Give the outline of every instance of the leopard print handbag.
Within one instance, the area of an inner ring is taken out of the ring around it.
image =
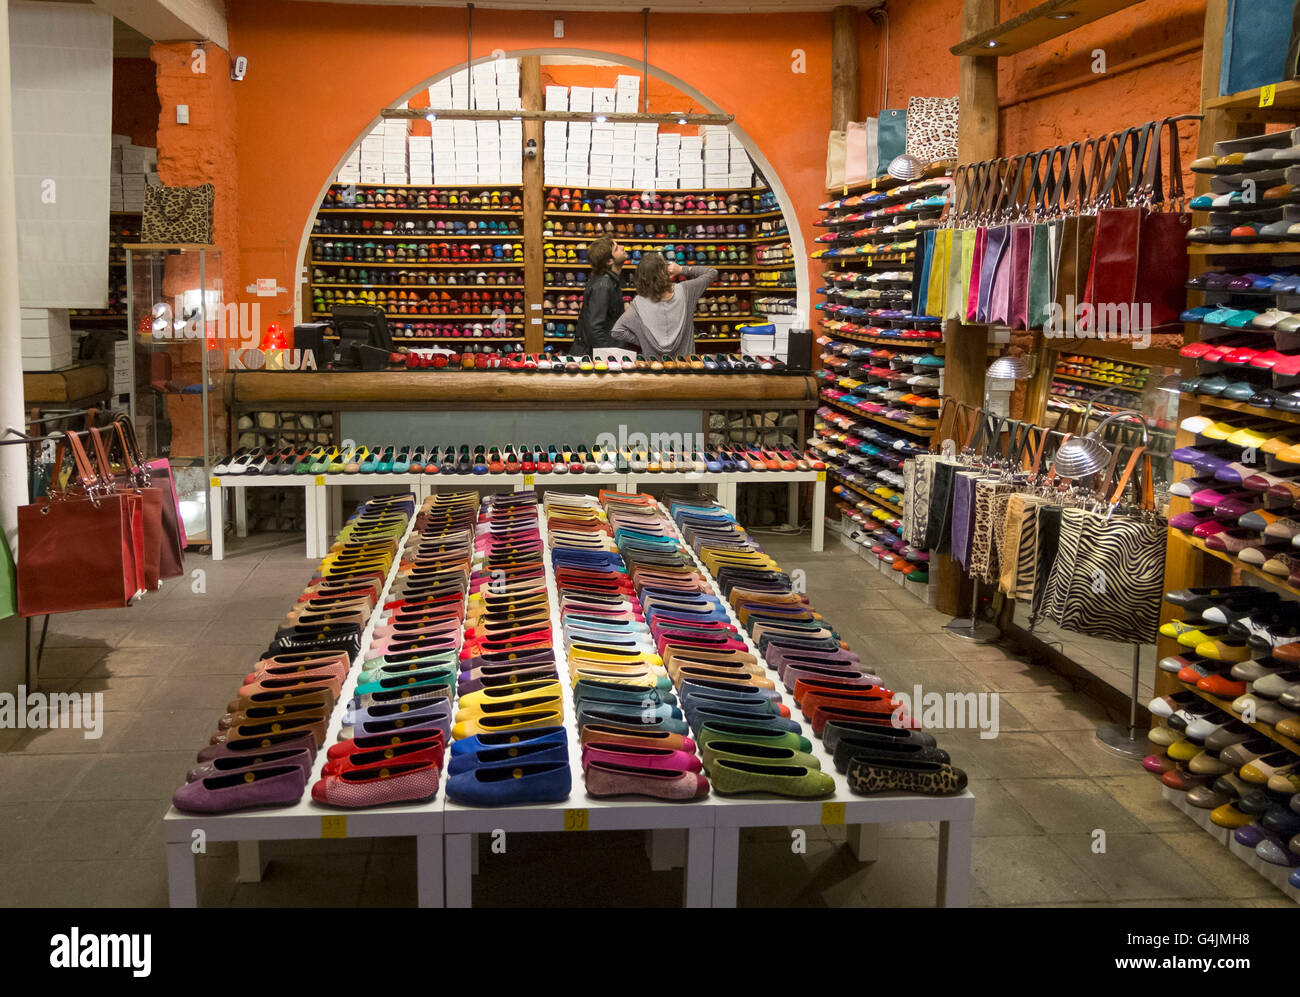
[[[152,185],[146,187],[143,208],[141,242],[147,244],[213,245],[214,236],[215,186],[209,182],[195,187],[171,187]]]
[[[911,97],[908,102],[905,145],[907,153],[925,162],[934,162],[944,160],[956,160],[959,110],[959,98],[955,96],[950,98]]]

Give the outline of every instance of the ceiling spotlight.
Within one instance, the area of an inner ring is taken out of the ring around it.
[[[995,40],[991,40],[986,43],[986,47],[990,49],[1001,47],[1002,43]]]
[[[905,181],[911,181],[921,178],[925,169],[925,164],[915,156],[905,153],[894,158],[890,163],[887,171],[890,176]]]
[[[1077,12],[1058,12],[1047,15],[1049,20],[1065,21],[1077,16]]]
[[[607,121],[607,117],[602,114],[597,114],[594,119],[595,123],[604,123]]]
[[[425,116],[428,122],[432,122],[436,121],[436,114],[431,112]]]
[[[991,364],[986,373],[988,377],[997,379],[1026,380],[1031,376],[1031,370],[1028,361],[1022,356],[1001,356]]]

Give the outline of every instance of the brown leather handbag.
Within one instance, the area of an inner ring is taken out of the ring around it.
[[[129,416],[122,414],[115,419],[113,430],[122,451],[126,472],[118,477],[119,484],[129,484],[142,490],[155,491],[160,495],[160,513],[161,535],[158,547],[159,577],[164,580],[184,574],[184,552],[186,541],[174,478],[168,461],[164,457],[147,462],[140,448],[133,424]]]
[[[126,606],[145,587],[142,498],[136,493],[115,491],[111,482],[99,479],[78,436],[72,433],[59,442],[50,490],[43,501],[18,508],[18,607],[20,615],[27,616]],[[74,470],[65,487],[59,488],[66,444],[73,457]]]

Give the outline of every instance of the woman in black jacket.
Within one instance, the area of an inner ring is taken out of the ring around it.
[[[591,268],[591,275],[584,289],[583,301],[578,320],[573,350],[580,355],[592,355],[596,349],[625,348],[611,335],[612,327],[625,310],[620,273],[627,256],[625,250],[609,235],[601,235],[588,248],[588,262]]]

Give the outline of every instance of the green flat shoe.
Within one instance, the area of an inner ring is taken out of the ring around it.
[[[809,770],[820,770],[820,762],[809,753],[786,747],[772,747],[739,741],[715,739],[701,749],[704,770],[711,772],[719,760],[732,760],[764,765],[799,766]]]
[[[806,753],[811,751],[811,742],[806,738],[794,732],[766,727],[759,722],[749,724],[742,721],[727,722],[719,721],[709,721],[701,726],[697,742],[703,748],[710,742],[716,740],[745,743],[771,747],[783,747]]]
[[[714,791],[726,795],[756,792],[765,792],[793,798],[811,798],[832,794],[836,788],[833,778],[824,772],[795,765],[771,765],[728,758],[716,758],[709,774]]]

